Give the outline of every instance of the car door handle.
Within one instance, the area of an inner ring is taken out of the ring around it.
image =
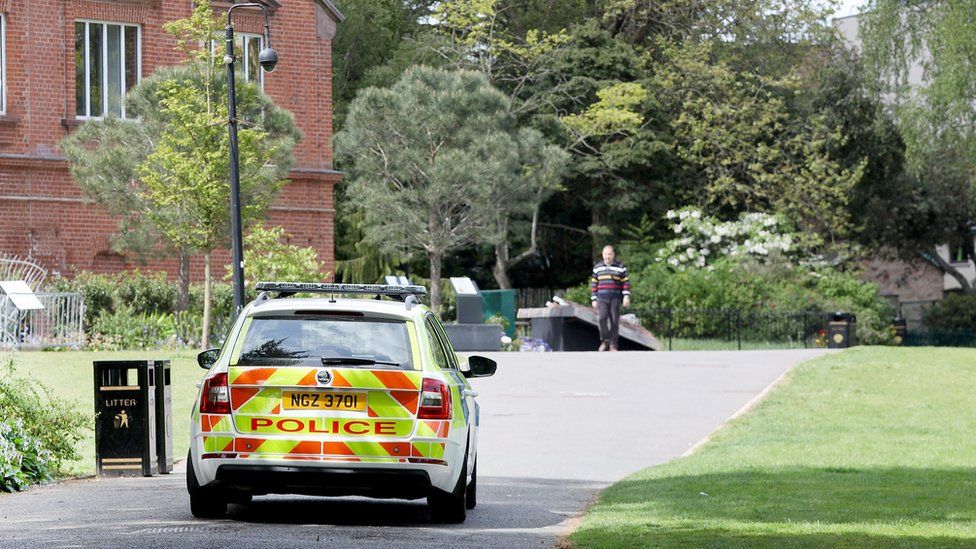
[[[479,393],[475,391],[467,389],[466,389],[462,391],[462,396],[467,397],[476,397],[480,394]]]

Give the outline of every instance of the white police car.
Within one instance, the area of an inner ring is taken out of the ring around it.
[[[493,375],[496,363],[478,355],[459,360],[438,319],[416,297],[425,293],[424,287],[281,282],[258,284],[259,297],[241,312],[222,348],[201,352],[197,361],[208,371],[193,411],[187,477],[191,511],[196,518],[224,516],[229,502],[247,503],[252,496],[273,493],[416,499],[426,497],[435,521],[461,522],[476,503],[479,408],[467,378]],[[342,293],[387,296],[393,300],[337,298]],[[291,297],[296,293],[314,292],[327,295],[311,298]]]

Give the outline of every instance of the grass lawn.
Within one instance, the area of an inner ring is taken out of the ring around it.
[[[74,402],[76,408],[90,415],[94,413],[93,366],[92,362],[98,360],[169,359],[171,363],[171,383],[173,414],[174,459],[184,458],[189,446],[189,417],[197,391],[196,384],[206,373],[196,364],[196,352],[183,350],[177,351],[141,351],[99,352],[77,351],[51,352],[16,352],[0,353],[0,363],[5,363],[7,358],[12,357],[19,376],[31,375],[52,389],[55,394]],[[67,473],[75,475],[93,474],[95,470],[94,451],[94,425],[77,445],[83,460],[66,464]]]
[[[635,473],[606,490],[568,541],[579,547],[861,547],[976,546],[976,350],[937,348],[857,348],[802,364],[751,412],[728,426],[695,455]]]

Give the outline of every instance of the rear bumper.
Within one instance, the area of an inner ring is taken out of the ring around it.
[[[377,498],[392,498],[415,499],[426,497],[433,490],[429,474],[423,470],[368,468],[351,468],[266,465],[224,464],[217,467],[215,484],[256,494],[280,493],[328,496],[359,495]]]

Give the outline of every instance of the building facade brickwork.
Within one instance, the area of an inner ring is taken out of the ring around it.
[[[78,20],[139,25],[141,77],[145,78],[157,68],[184,61],[172,37],[162,29],[163,23],[189,16],[193,0],[32,0],[28,1],[0,0],[4,31],[2,81],[5,88],[5,106],[0,123],[0,253],[32,258],[54,274],[70,275],[78,271],[112,272],[136,268],[168,271],[172,277],[176,272],[176,258],[137,259],[114,254],[109,243],[118,223],[101,207],[89,199],[73,180],[57,144],[83,121],[76,118],[75,25]],[[265,0],[271,11],[271,43],[281,58],[277,70],[264,76],[264,91],[283,107],[292,112],[303,135],[294,152],[296,164],[285,187],[268,213],[269,223],[285,227],[291,244],[314,247],[329,271],[333,271],[334,186],[340,177],[332,165],[331,40],[341,15],[324,0]],[[262,34],[264,17],[258,12],[236,11],[233,19],[236,32]],[[191,260],[192,277],[202,278],[202,256]],[[229,249],[214,253],[216,266],[229,262]],[[230,3],[214,1],[215,12],[224,13]]]

